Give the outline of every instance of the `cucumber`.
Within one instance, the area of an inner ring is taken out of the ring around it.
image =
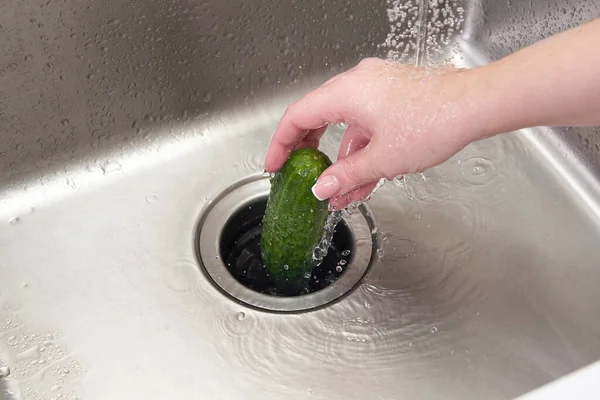
[[[310,190],[322,172],[331,165],[331,161],[324,153],[312,148],[302,148],[294,151],[280,170],[271,179],[271,190],[262,224],[261,247],[263,261],[270,280],[281,294],[294,295],[302,293],[308,286],[310,275],[314,267],[313,252],[320,240],[329,214],[328,201],[319,201]]]

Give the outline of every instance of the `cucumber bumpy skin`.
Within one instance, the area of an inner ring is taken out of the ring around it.
[[[271,191],[263,221],[261,241],[262,256],[269,278],[282,295],[297,295],[307,289],[310,275],[314,267],[313,252],[321,239],[329,213],[327,201],[319,201],[313,194],[311,190],[320,174],[331,165],[331,161],[324,153],[312,148],[302,148],[294,151],[280,170],[271,179]]]

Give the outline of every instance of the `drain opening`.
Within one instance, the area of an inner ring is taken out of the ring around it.
[[[376,240],[374,220],[366,205],[361,205],[358,212],[345,216],[336,228],[332,246],[322,264],[312,272],[308,293],[294,296],[285,296],[275,290],[269,281],[260,258],[260,242],[261,224],[270,188],[270,182],[261,175],[248,178],[234,184],[211,201],[199,219],[196,241],[196,253],[201,268],[213,284],[226,295],[238,302],[259,309],[278,312],[294,312],[310,310],[326,305],[343,297],[359,284],[369,267],[374,256]]]
[[[266,210],[267,198],[261,198],[246,205],[231,216],[226,223],[221,234],[220,243],[220,255],[230,273],[238,282],[254,291],[264,294],[278,296],[292,296],[296,294],[279,292],[275,286],[271,283],[262,262],[260,242],[262,227],[262,219]],[[354,239],[350,230],[343,219],[337,225],[334,231],[331,245],[322,263],[314,268],[310,277],[307,290],[300,294],[307,294],[319,291],[332,284],[344,274],[353,254]]]

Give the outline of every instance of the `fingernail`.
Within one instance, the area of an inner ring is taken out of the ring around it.
[[[340,184],[336,177],[332,176],[326,176],[317,180],[316,184],[312,188],[312,192],[318,200],[322,201],[329,198],[338,193],[340,189]]]

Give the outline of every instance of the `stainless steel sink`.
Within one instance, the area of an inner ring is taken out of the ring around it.
[[[600,359],[600,153],[599,129],[539,128],[507,134],[471,145],[441,166],[382,187],[367,204],[375,219],[376,255],[365,278],[351,292],[333,304],[309,312],[273,314],[238,303],[220,291],[201,270],[196,252],[198,222],[210,203],[234,183],[262,173],[262,161],[271,134],[286,105],[337,72],[350,68],[364,56],[389,56],[409,63],[452,63],[465,68],[487,63],[548,35],[600,15],[600,3],[594,0],[559,1],[433,0],[428,2],[380,0],[212,1],[171,0],[151,1],[3,0],[0,11],[0,399],[293,399],[513,398]],[[331,126],[321,147],[333,156],[344,127]]]

